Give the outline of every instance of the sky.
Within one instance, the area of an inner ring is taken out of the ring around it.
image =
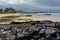
[[[39,12],[42,11],[55,12],[60,12],[60,0],[0,0],[0,8],[12,7],[18,10],[31,11]]]

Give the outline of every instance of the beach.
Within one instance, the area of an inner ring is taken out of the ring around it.
[[[60,13],[8,13],[4,14],[0,14],[0,20],[4,20],[0,22],[0,24],[8,24],[13,21],[18,22],[24,22],[27,21],[25,22],[30,21],[38,21],[49,20],[55,22],[60,22],[60,17],[59,19]],[[25,16],[27,15],[32,15],[30,16]],[[44,14],[49,14],[47,15]],[[10,20],[8,21],[5,20]],[[52,15],[49,15],[50,14]],[[11,18],[11,16],[12,16],[12,17]]]

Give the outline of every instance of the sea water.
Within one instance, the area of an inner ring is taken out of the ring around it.
[[[26,14],[28,15],[32,15],[32,17],[36,18],[40,18],[51,19],[51,20],[54,19],[56,21],[60,21],[60,13],[30,13],[32,14],[28,13]],[[49,15],[44,15],[46,14],[51,14]]]

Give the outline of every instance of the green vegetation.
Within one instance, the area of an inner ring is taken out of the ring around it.
[[[3,11],[6,13],[15,13],[17,11],[11,7],[12,8],[7,8]]]
[[[3,11],[3,9],[0,9],[0,13],[4,12]]]
[[[0,13],[48,13],[48,11],[46,11],[34,12],[33,11],[29,12],[22,10],[15,10],[15,9],[11,7],[8,7],[3,10],[4,9],[0,8]]]
[[[10,8],[6,8],[4,11],[1,7],[0,12],[1,13],[16,13],[16,10],[11,7]]]
[[[0,23],[11,22],[13,20],[14,20],[20,16],[7,16],[5,17],[1,17],[0,22]]]
[[[27,17],[31,17],[33,15],[26,15]]]
[[[2,17],[0,18],[4,18],[7,19],[5,18],[12,19],[14,18],[14,19],[19,17],[21,16],[5,16],[7,17]]]
[[[15,16],[4,16],[6,17],[1,17],[0,21],[0,25],[1,23],[5,24],[13,21],[18,22],[30,21],[33,19],[31,17],[27,17]]]
[[[0,9],[0,13],[5,13],[3,14],[8,13],[17,13],[22,12],[23,13],[27,13],[27,12],[20,10],[18,10],[18,11],[11,7],[7,8],[4,9],[4,11],[1,7]]]
[[[21,18],[16,20],[20,20],[21,21],[22,20],[27,21],[31,21],[33,19],[29,18]]]

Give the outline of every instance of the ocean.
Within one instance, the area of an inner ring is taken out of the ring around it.
[[[44,18],[46,20],[50,19],[51,20],[56,21],[60,21],[60,13],[30,13],[32,14],[27,13],[27,15],[32,15],[33,18]],[[44,15],[46,14],[51,14],[49,15]]]

